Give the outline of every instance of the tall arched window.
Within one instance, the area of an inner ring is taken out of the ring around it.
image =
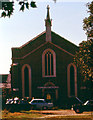
[[[75,96],[75,80],[74,75],[75,77],[74,68],[71,64],[70,71],[70,94],[71,96]]]
[[[27,67],[25,67],[24,72],[24,83],[25,93],[25,97],[28,97],[29,95],[29,72]]]
[[[28,64],[24,64],[22,68],[22,97],[31,97],[31,69],[29,65]]]
[[[45,77],[56,77],[56,55],[54,51],[50,49],[47,49],[43,52],[42,57],[42,76]]]
[[[67,79],[68,83],[67,81],[68,85],[68,97],[73,96],[77,96],[77,70],[76,66],[72,63],[68,65],[67,70]]]

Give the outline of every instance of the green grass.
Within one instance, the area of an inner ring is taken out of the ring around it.
[[[26,118],[39,118],[44,116],[46,115],[43,115],[37,112],[33,111],[34,112],[30,111],[26,111],[16,112],[12,113],[6,110],[2,111],[2,118],[4,119],[9,118],[7,119],[14,118],[18,118],[16,119],[23,118],[21,119]]]
[[[78,115],[80,114],[69,116],[65,116],[67,115],[63,116],[57,116],[59,115],[55,116],[49,116],[46,114],[42,114],[40,111],[36,110],[24,111],[16,112],[12,113],[6,110],[3,110],[2,113],[2,119],[5,120],[36,120],[34,119],[39,120],[92,120],[93,114],[92,117],[90,113],[90,115],[86,113],[86,115],[80,115],[82,114]]]

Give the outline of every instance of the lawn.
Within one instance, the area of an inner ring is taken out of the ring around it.
[[[40,118],[44,116],[46,116],[34,110],[27,111],[23,111],[17,112],[12,113],[6,110],[3,110],[2,113],[2,118],[5,119],[11,119],[9,118],[13,119],[14,118],[18,119],[29,118],[27,119],[32,118]]]
[[[65,116],[67,115],[63,116],[59,115],[48,114],[44,114],[40,111],[36,110],[24,111],[16,112],[12,113],[6,110],[3,110],[2,113],[2,120],[36,120],[34,119],[39,120],[93,120],[92,117],[93,116],[88,114],[84,115],[80,115],[76,114],[78,115],[74,115],[68,116],[70,115]]]

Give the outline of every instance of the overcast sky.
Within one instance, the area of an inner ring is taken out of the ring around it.
[[[45,20],[47,12],[47,10],[46,8],[48,4],[50,7],[50,16],[52,20],[52,31],[56,32],[56,33],[65,38],[71,42],[77,45],[84,40],[87,40],[87,38],[83,29],[83,19],[88,16],[87,10],[86,3],[92,1],[90,0],[67,0],[57,0],[56,4],[55,2],[54,4],[53,0],[48,0],[45,3],[46,0],[36,0],[37,8],[30,8],[30,10],[26,10],[23,12],[19,12],[19,7],[16,2],[15,6],[15,10],[13,15],[9,18],[0,18],[0,56],[0,74],[5,74],[9,73],[10,67],[10,66],[12,63],[11,59],[12,55],[11,50],[12,47],[19,47],[27,42],[42,32],[45,31]],[[72,2],[73,1],[75,2]]]

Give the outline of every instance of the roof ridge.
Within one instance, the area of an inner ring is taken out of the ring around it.
[[[28,44],[32,41],[33,41],[40,36],[46,32],[47,31],[43,31],[43,32],[39,34],[35,37],[24,44],[22,46],[18,47],[20,49],[24,47],[24,46]]]
[[[77,45],[71,41],[70,41],[64,37],[53,31],[50,32],[52,32],[65,40],[71,44],[72,44],[77,47],[79,46]]]

